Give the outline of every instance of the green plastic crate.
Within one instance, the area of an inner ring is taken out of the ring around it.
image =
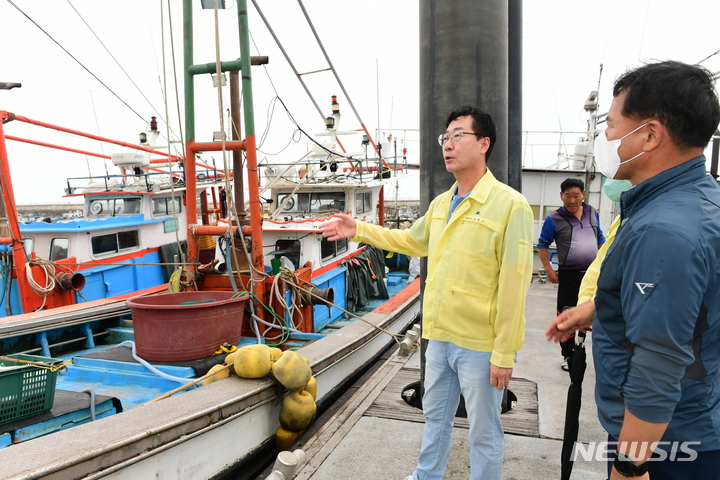
[[[57,377],[57,372],[47,369],[8,360],[0,360],[0,425],[17,420],[46,412],[52,409]],[[63,362],[60,360],[46,357],[20,354],[13,354],[6,357],[14,359],[44,363],[56,366]],[[16,367],[7,370],[1,367]]]

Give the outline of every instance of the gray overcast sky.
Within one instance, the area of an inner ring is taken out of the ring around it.
[[[179,132],[169,40],[171,24],[160,22],[160,8],[167,10],[167,2],[131,0],[12,0],[28,15],[124,101],[128,108],[8,2],[0,0],[0,19],[4,40],[0,53],[0,81],[23,83],[23,88],[0,92],[0,108],[35,119],[134,143],[145,128],[151,115],[166,118],[163,96],[163,59],[167,62],[170,122],[174,131]],[[587,95],[598,86],[600,64],[604,65],[600,88],[601,111],[609,108],[611,83],[622,71],[650,60],[674,59],[694,63],[720,50],[720,2],[709,0],[678,2],[674,0],[524,0],[523,131],[585,131],[587,115],[581,108]],[[419,73],[418,68],[418,0],[367,1],[305,0],[305,6],[347,90],[367,127],[374,133],[376,127],[409,130],[393,132],[407,143],[409,161],[418,162]],[[308,150],[308,142],[294,133],[295,128],[278,102],[269,114],[276,91],[302,129],[312,134],[323,129],[322,119],[307,97],[250,3],[251,32],[259,54],[271,57],[268,67],[254,67],[254,95],[257,135],[261,136],[272,119],[262,151],[275,154],[291,143],[282,155],[268,159],[296,160]],[[8,147],[16,197],[21,204],[63,202],[64,178],[105,173],[103,160],[9,142]],[[264,12],[300,72],[319,70],[327,67],[295,0],[260,0]],[[196,81],[198,105],[197,140],[209,140],[219,127],[217,94],[206,77]],[[103,152],[96,141],[82,140],[15,122],[4,127],[8,134],[109,154],[123,149],[105,146]],[[331,94],[339,95],[343,114],[341,128],[359,128],[347,104],[329,71],[306,78],[324,114],[329,114]],[[215,62],[214,23],[212,11],[195,11],[196,38],[195,63]],[[528,134],[525,163],[544,167],[555,162],[559,134]],[[220,50],[222,60],[238,58],[236,3],[228,0],[229,9],[220,14]],[[176,58],[181,62],[181,3],[171,1]],[[702,63],[713,72],[720,71],[720,54]],[[124,73],[84,23],[83,18],[124,69]],[[418,198],[410,180],[400,196]],[[349,150],[359,150],[359,139],[344,141]],[[574,143],[580,134],[566,133],[565,142]],[[221,166],[222,154],[215,153],[214,160]],[[223,109],[230,98],[225,92]]]

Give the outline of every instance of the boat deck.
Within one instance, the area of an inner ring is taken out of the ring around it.
[[[363,379],[342,399],[342,403],[319,418],[294,447],[303,449],[307,455],[307,462],[296,475],[295,480],[333,480],[351,475],[354,480],[402,480],[414,471],[421,444],[423,425],[421,412],[406,404],[399,396],[405,385],[419,381],[420,356],[417,352],[408,358],[395,353],[368,378]],[[545,342],[544,331],[555,312],[556,285],[533,283],[528,296],[526,339],[524,347],[519,353],[509,389],[518,396],[517,407],[501,416],[505,433],[505,451],[503,479],[557,479],[560,475],[560,454],[562,442],[567,389],[569,382],[568,373],[561,371],[559,346]],[[588,350],[588,367],[584,382],[582,411],[580,417],[579,442],[606,441],[607,435],[598,422],[593,394],[594,372],[591,355]],[[468,432],[466,419],[457,418],[453,435],[453,445],[445,479],[466,479],[470,474]],[[606,478],[606,463],[601,461],[584,461],[580,459],[574,465],[573,478]],[[590,335],[586,344],[590,351],[592,343]],[[259,478],[265,478],[271,469],[267,469]]]
[[[123,319],[117,327],[110,328],[106,331],[108,343],[54,357],[60,360],[73,360],[66,371],[57,377],[55,400],[74,408],[53,409],[49,414],[25,418],[12,423],[0,425],[0,448],[91,421],[90,392],[107,403],[97,402],[97,418],[102,418],[135,408],[176,389],[181,383],[158,376],[136,361],[129,346],[119,346],[122,342],[135,340],[132,319]],[[53,310],[38,318],[25,316],[17,322],[0,322],[0,337],[21,333],[33,332],[53,321],[64,327],[82,322],[75,313],[76,308],[68,307]],[[149,362],[157,369],[170,376],[191,381],[206,374],[212,366],[223,362],[225,353],[195,360],[176,362]],[[354,314],[361,316],[373,311],[380,314],[385,310],[391,311],[397,308],[396,301],[407,301],[407,294],[399,294],[407,285],[407,273],[393,272],[388,278],[388,291],[390,299],[370,298],[368,304]],[[291,333],[289,340],[285,343],[288,348],[297,347],[332,334],[356,319],[343,317],[327,326],[317,334]],[[129,309],[122,300],[105,299],[93,302],[91,321],[128,315]],[[240,344],[251,344],[257,342],[256,338],[242,337]]]
[[[160,293],[168,289],[166,284],[111,298],[106,298],[78,304],[69,305],[39,312],[2,317],[0,319],[0,339],[42,332],[50,328],[55,329],[70,326],[89,323],[100,320],[116,318],[130,313],[130,309],[125,303],[125,299],[134,296]],[[78,311],[82,311],[83,315],[78,315]],[[44,356],[50,356],[47,352]]]

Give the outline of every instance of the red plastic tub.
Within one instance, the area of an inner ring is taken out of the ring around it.
[[[234,292],[214,291],[167,293],[133,298],[126,301],[131,310],[137,354],[142,358],[151,361],[180,361],[196,359],[210,356],[224,343],[237,345],[240,340],[244,314],[244,306],[250,295],[246,294],[233,299]],[[185,302],[206,301],[211,299],[215,302],[180,305]]]

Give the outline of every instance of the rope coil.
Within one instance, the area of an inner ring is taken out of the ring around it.
[[[290,307],[279,292],[279,288],[276,288],[280,279],[289,285],[293,292],[291,298],[292,308],[301,313],[295,300],[298,290],[313,297],[317,298],[330,307],[335,307],[354,319],[360,320],[377,330],[390,336],[401,349],[402,347],[403,335],[392,333],[335,304],[316,294],[310,289],[301,286],[299,285],[309,283],[301,279],[293,272],[285,267],[280,267],[280,273],[274,278],[272,291],[285,310],[291,313]],[[280,328],[283,332],[281,337],[285,336],[289,337],[290,330],[295,330],[295,326],[292,322],[292,314],[289,315],[292,327],[282,325],[285,321],[267,306],[260,301],[255,295],[249,292],[238,292],[234,297],[245,293],[249,293],[253,299],[265,308],[275,319],[280,321],[280,324],[273,327]],[[278,338],[278,336],[271,338],[274,339]],[[284,339],[279,343],[284,343]]]
[[[66,266],[52,261],[36,258],[27,262],[25,268],[27,281],[33,291],[39,296],[43,296],[43,302],[39,309],[44,309],[47,298],[57,285],[56,275],[58,270],[63,270],[72,274],[74,271]],[[41,268],[44,274],[44,285],[42,285],[35,280],[32,270],[33,266]]]

